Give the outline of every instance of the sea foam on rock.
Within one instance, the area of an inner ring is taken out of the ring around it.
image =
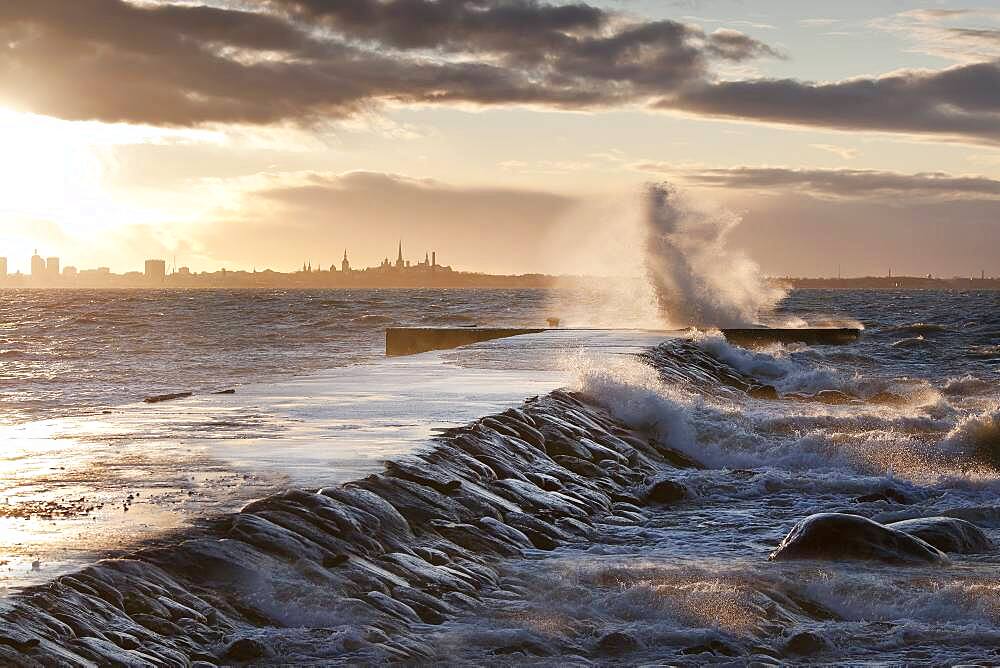
[[[861,516],[838,513],[820,513],[809,516],[796,524],[774,552],[770,556],[770,560],[810,559],[849,560],[868,560],[902,564],[935,563],[945,564],[949,560],[941,551],[924,541],[903,531],[883,525]]]

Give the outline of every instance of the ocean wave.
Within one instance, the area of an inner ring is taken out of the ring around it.
[[[907,338],[896,341],[891,344],[893,348],[910,349],[921,349],[931,345],[932,341],[926,338],[922,335],[919,336]]]
[[[918,322],[916,323],[888,327],[880,330],[879,333],[883,334],[902,335],[931,335],[945,333],[954,333],[955,330],[940,324]]]
[[[984,393],[996,387],[995,384],[969,374],[963,376],[950,378],[946,380],[941,389],[944,394],[950,396],[966,396]]]
[[[992,464],[1000,464],[1000,404],[997,404],[979,413],[961,418],[948,433],[941,443],[942,449],[950,452],[968,455],[980,458]]]
[[[1000,344],[996,345],[975,345],[968,348],[968,356],[979,359],[990,359],[1000,357]]]

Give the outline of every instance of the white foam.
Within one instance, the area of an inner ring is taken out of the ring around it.
[[[743,326],[755,323],[761,311],[772,307],[785,295],[785,291],[766,281],[758,266],[744,253],[727,247],[727,236],[741,220],[733,213],[719,210],[713,211],[696,206],[670,184],[650,184],[646,190],[645,235],[645,267],[656,296],[664,321],[676,327],[696,326]]]

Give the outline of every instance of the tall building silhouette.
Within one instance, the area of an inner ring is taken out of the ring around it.
[[[37,250],[35,250],[34,254],[31,258],[30,265],[30,272],[32,277],[36,279],[40,279],[45,275],[46,263],[44,259],[39,255]]]
[[[147,281],[155,283],[163,283],[166,275],[166,264],[164,260],[155,259],[145,260],[144,271],[144,275]]]
[[[398,254],[397,259],[394,266],[398,269],[402,269],[405,265],[402,252],[402,245],[400,239],[399,243]]]
[[[351,267],[350,263],[348,259],[347,251],[345,248],[343,259],[341,265],[341,270],[346,273],[351,271]]]
[[[46,259],[45,266],[45,276],[51,280],[55,280],[59,278],[60,274],[60,261],[58,257],[50,257]]]

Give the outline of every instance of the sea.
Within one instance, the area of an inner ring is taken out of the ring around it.
[[[791,291],[760,321],[822,326],[855,323],[864,330],[858,342],[844,345],[769,344],[752,350],[731,345],[715,332],[684,331],[646,339],[648,355],[588,356],[561,349],[564,386],[616,420],[698,464],[670,471],[671,479],[687,491],[682,503],[629,509],[617,521],[595,522],[585,540],[501,561],[499,593],[413,632],[410,640],[345,640],[350,617],[305,615],[299,597],[268,599],[271,618],[252,634],[272,663],[347,664],[396,660],[462,665],[726,664],[943,665],[1000,663],[1000,549],[948,555],[948,563],[893,565],[871,560],[770,561],[769,556],[798,521],[819,512],[849,513],[885,523],[930,516],[959,518],[974,524],[1000,547],[1000,291]],[[603,327],[602,300],[544,290],[401,290],[219,291],[3,291],[0,296],[0,422],[7,427],[106,414],[160,393],[237,390],[297,379],[383,365],[384,329],[389,326],[538,326],[573,303],[575,325],[590,306]],[[775,389],[766,396],[724,391],[697,379],[720,371]],[[311,463],[313,480],[323,480],[322,461]],[[379,654],[373,647],[390,647],[396,654]],[[19,460],[4,460],[5,469],[17,468]]]

